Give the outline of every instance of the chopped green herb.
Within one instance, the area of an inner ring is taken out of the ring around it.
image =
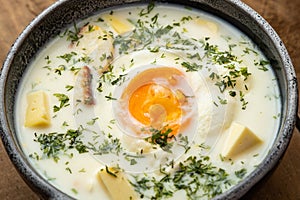
[[[274,119],[276,119],[280,118],[280,114],[281,115],[279,112],[278,114],[273,116]]]
[[[78,171],[78,172],[82,173],[86,172],[85,168],[83,168]]]
[[[247,173],[247,169],[243,168],[241,170],[237,171],[235,171],[235,174],[237,178],[242,179]]]
[[[156,25],[158,18],[159,14],[157,13],[156,15],[151,18],[152,25],[150,26],[154,26],[155,23]]]
[[[190,149],[191,148],[189,143],[188,138],[187,136],[183,136],[182,134],[179,134],[178,143],[178,145],[184,148],[185,149],[185,153],[187,153]]]
[[[64,59],[68,64],[74,55],[75,56],[78,54],[75,52],[70,52],[72,53],[67,53],[63,55],[56,57],[59,58]]]
[[[46,65],[48,66],[43,66],[44,69],[46,69],[50,71],[52,70],[51,66],[50,66]]]
[[[68,167],[65,169],[71,174],[72,174],[72,170]]]
[[[92,61],[93,63],[93,59],[90,57],[86,55],[84,56],[83,56],[76,61],[79,62],[83,62],[87,64],[91,63]]]
[[[109,170],[108,166],[105,166],[105,169],[108,174],[112,176],[117,178],[117,175]]]
[[[220,159],[222,162],[226,159],[225,158],[222,154],[219,154]]]
[[[75,86],[67,85],[65,87],[67,90],[68,91],[72,90],[74,87]]]
[[[184,22],[189,21],[193,19],[191,16],[185,16],[187,17],[182,17],[181,20],[181,22]]]
[[[69,97],[67,95],[58,93],[54,93],[56,94],[52,94],[60,101],[60,105],[58,106],[54,105],[53,110],[55,112],[57,112],[64,107],[66,107],[70,105],[69,102]]]
[[[159,38],[163,35],[167,34],[174,28],[172,26],[168,25],[164,27],[160,27],[155,33],[155,35],[158,39]]]
[[[62,125],[64,127],[70,126],[69,125],[65,120]]]
[[[42,151],[43,155],[47,156],[48,158],[52,158],[57,162],[59,159],[59,155],[66,153],[67,151],[71,149],[75,149],[80,153],[84,153],[88,152],[87,148],[83,143],[80,138],[80,137],[82,133],[78,130],[74,130],[70,129],[65,133],[58,133],[56,132],[39,134],[39,135],[35,133],[34,136],[34,141],[40,144],[40,148]]]
[[[229,95],[233,97],[237,96],[236,95],[236,91],[229,91]]]
[[[112,93],[108,93],[110,94],[105,96],[105,98],[108,100],[106,101],[117,100],[116,98],[112,97]]]
[[[220,77],[217,73],[213,72],[212,72],[209,77],[210,78],[212,79],[210,80],[219,79],[220,79]]]
[[[96,21],[97,22],[104,22],[104,18],[103,20],[100,16]]]
[[[159,46],[155,46],[157,47],[154,47],[151,49],[148,50],[152,53],[156,53],[159,52],[160,47]]]
[[[74,194],[78,194],[78,191],[74,188],[71,189],[71,190]]]
[[[188,72],[197,71],[202,69],[202,65],[199,65],[195,63],[183,62],[181,64],[185,69],[186,67],[186,72]]]
[[[117,155],[121,152],[122,148],[120,141],[120,139],[116,138],[111,137],[113,136],[108,136],[108,139],[103,139],[105,140],[101,143],[100,144],[96,143],[95,144],[89,143],[88,148],[96,155],[102,155],[111,153]]]
[[[162,178],[158,179],[154,177],[148,177],[147,175],[139,177],[140,176],[135,176],[135,182],[131,183],[137,192],[142,195],[151,190],[155,194],[148,198],[152,199],[162,199],[172,197],[175,192],[180,191],[184,191],[189,199],[198,199],[202,197],[212,198],[222,193],[222,189],[227,187],[231,185],[233,181],[229,179],[228,175],[224,169],[215,167],[209,161],[209,157],[205,156],[198,158],[195,156],[190,156],[184,161],[179,163],[176,171],[172,174],[167,173],[161,166],[160,171],[163,176]]]
[[[229,44],[229,51],[233,51],[231,50],[238,45],[235,44]]]
[[[79,73],[78,72],[82,69],[81,68],[72,66],[70,69],[71,72],[74,72],[75,75]]]
[[[154,9],[155,5],[155,3],[154,2],[150,2],[148,5],[146,10],[144,9],[141,10],[139,14],[140,17],[144,16],[148,14],[150,14],[150,12]]]
[[[227,100],[226,99],[222,99],[222,98],[218,96],[218,97],[220,104],[224,104],[222,105],[227,104]]]
[[[241,69],[240,67],[240,72],[243,77],[244,77],[244,81],[248,79],[247,78],[252,74],[248,72],[248,68],[246,67],[242,67]]]
[[[244,96],[245,96],[243,92],[241,90],[240,93],[240,101],[242,104],[242,109],[245,110],[248,103],[245,99]]]
[[[123,74],[119,75],[119,77],[111,82],[112,85],[116,85],[117,84],[125,81],[125,78],[126,74]]]
[[[80,29],[78,29],[76,23],[74,23],[73,28],[74,26],[74,31],[68,30],[67,29],[61,37],[65,36],[66,34],[67,38],[67,41],[71,41],[72,44],[75,44],[75,42],[77,46],[79,44],[79,40],[84,36],[78,33],[80,33]]]
[[[131,159],[130,161],[130,165],[134,165],[138,163],[137,162],[135,159]]]
[[[149,137],[144,140],[152,144],[158,145],[165,151],[171,153],[171,151],[170,150],[173,144],[170,141],[171,139],[175,137],[175,136],[170,133],[172,133],[172,129],[169,128],[165,130],[164,128],[160,130],[152,128],[150,128],[150,132],[152,133],[152,136]]]
[[[95,31],[95,26],[93,25],[88,25],[88,32],[92,32]]]
[[[251,53],[249,52],[255,53],[253,54],[258,55],[258,53],[254,50],[247,47],[243,50],[244,53],[249,54]]]
[[[64,72],[66,68],[66,66],[64,65],[59,65],[55,70],[54,72],[58,74],[59,75],[61,75],[63,70]]]
[[[199,53],[191,54],[187,53],[187,58],[192,59],[196,58],[197,60],[201,61],[202,59]]]
[[[94,125],[96,121],[96,120],[100,119],[97,117],[95,118],[94,118],[90,121],[86,123],[89,125]]]
[[[100,61],[105,61],[103,60],[107,59],[107,57],[106,53],[103,53],[101,57],[100,56]]]
[[[50,57],[48,55],[45,57],[46,63],[48,66],[51,62]]]
[[[36,152],[35,152],[31,154],[30,153],[29,157],[34,159],[39,160],[41,159],[39,154]]]
[[[102,82],[99,82],[97,89],[97,91],[101,93],[102,91],[103,93]]]
[[[255,65],[257,65],[259,70],[266,71],[268,71],[268,68],[265,66],[267,66],[271,63],[268,61],[264,60],[260,60],[259,63],[255,63]]]

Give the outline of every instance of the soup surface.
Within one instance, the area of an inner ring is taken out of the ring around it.
[[[60,190],[77,199],[209,199],[229,189],[253,171],[266,155],[276,135],[280,118],[280,96],[276,78],[268,61],[257,47],[249,38],[226,22],[202,11],[168,4],[149,4],[107,10],[71,25],[48,43],[33,60],[26,73],[19,89],[15,113],[19,139],[23,149],[31,163],[43,177]]]

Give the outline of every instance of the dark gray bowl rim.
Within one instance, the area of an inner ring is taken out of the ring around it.
[[[225,0],[228,4],[232,4],[235,8],[248,14],[268,36],[277,49],[284,64],[288,93],[289,94],[286,98],[286,109],[282,126],[279,132],[279,134],[270,151],[270,152],[257,168],[249,175],[239,183],[214,199],[236,199],[241,197],[272,170],[280,160],[284,154],[289,144],[297,118],[296,115],[298,107],[298,89],[296,75],[291,60],[285,47],[279,36],[266,20],[251,8],[242,2],[237,0]],[[4,89],[7,81],[7,76],[10,71],[10,67],[17,52],[33,28],[47,17],[49,13],[54,12],[58,7],[62,6],[70,0],[61,0],[54,3],[35,18],[24,30],[17,39],[11,48],[8,54],[1,70],[0,85],[0,94],[1,98],[0,103],[0,115],[1,128],[0,132],[3,144],[12,162],[22,177],[28,184],[35,191],[43,198],[52,199],[73,199],[50,184],[39,175],[35,171],[30,165],[25,156],[19,152],[22,152],[16,140],[11,136],[11,130],[8,124],[8,120],[5,114],[6,113],[5,96],[6,94]],[[194,0],[195,3],[200,3],[204,0]],[[126,2],[134,2],[134,0],[130,0]],[[168,1],[172,3],[176,2]]]

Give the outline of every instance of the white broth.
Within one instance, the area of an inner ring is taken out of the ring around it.
[[[164,4],[148,4],[107,10],[71,25],[42,49],[33,60],[24,76],[18,92],[15,111],[18,136],[22,147],[30,162],[45,179],[65,193],[77,199],[118,199],[122,194],[122,198],[143,199],[209,199],[229,189],[254,170],[257,165],[265,158],[276,136],[280,119],[281,103],[277,80],[268,61],[255,44],[243,33],[221,19],[199,10]]]

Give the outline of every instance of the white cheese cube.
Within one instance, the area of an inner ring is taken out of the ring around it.
[[[196,18],[198,19],[195,19],[196,24],[211,31],[213,33],[217,33],[219,28],[218,29],[218,25],[215,23],[211,21],[206,20],[201,18]]]
[[[119,199],[126,200],[133,200],[137,199],[137,195],[133,188],[126,177],[124,173],[113,168],[104,168],[106,169],[101,169],[98,174],[99,179],[103,182],[109,192],[109,193],[113,200],[121,200]]]
[[[42,91],[36,91],[38,92],[33,92],[27,95],[27,107],[25,119],[25,126],[27,127],[46,126],[50,125],[51,121],[49,110],[49,108],[48,97],[46,93]]]
[[[234,157],[243,152],[263,142],[262,141],[255,133],[254,133],[248,128],[247,127],[236,122],[233,122],[230,128],[229,134],[223,150],[222,155],[226,158],[230,158]]]
[[[111,15],[107,15],[104,17],[109,24],[117,33],[121,35],[134,30],[135,28],[132,24],[125,20],[121,18]]]

